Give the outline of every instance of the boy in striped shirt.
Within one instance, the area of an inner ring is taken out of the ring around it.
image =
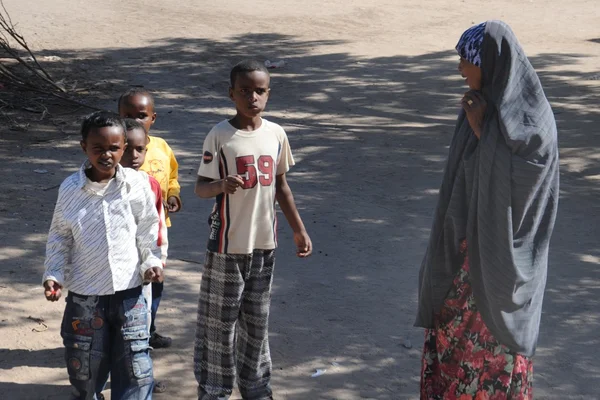
[[[210,218],[210,231],[200,291],[194,361],[195,373],[199,385],[198,400],[226,399],[231,395],[235,378],[244,399],[255,400],[273,399],[270,385],[271,363],[268,340],[268,321],[276,236],[276,212],[273,203],[278,202],[293,231],[298,257],[308,257],[312,251],[312,244],[297,209],[285,175],[294,162],[286,134],[280,126],[261,117],[269,96],[269,74],[263,63],[249,59],[236,65],[230,73],[231,84],[229,94],[236,107],[236,117],[217,124],[209,133],[204,141],[202,161],[199,168],[195,192],[201,198],[216,197],[216,203]]]
[[[152,361],[149,355],[147,303],[142,293],[143,281],[162,281],[162,263],[157,245],[159,221],[148,183],[139,173],[119,165],[126,143],[124,122],[119,116],[97,111],[83,121],[81,146],[88,159],[77,172],[70,176],[61,184],[48,237],[43,282],[47,301],[58,301],[64,289],[69,289],[60,333],[65,347],[65,360],[75,399],[90,400],[103,398],[101,394],[110,373],[112,399],[151,399],[153,383]]]

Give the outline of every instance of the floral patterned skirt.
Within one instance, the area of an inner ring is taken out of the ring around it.
[[[477,309],[469,281],[469,262],[467,252],[467,244],[464,240],[460,248],[464,258],[461,270],[457,274],[443,306],[435,321],[436,328],[426,330],[422,361],[421,386],[421,400],[466,400],[470,399],[481,400],[532,400],[533,366],[531,359],[515,353],[497,341],[485,325]]]

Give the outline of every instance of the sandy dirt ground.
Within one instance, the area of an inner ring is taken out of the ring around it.
[[[554,237],[539,347],[535,360],[535,397],[539,399],[600,399],[600,230],[599,226],[600,144],[600,14],[595,0],[461,0],[406,1],[400,0],[210,1],[174,0],[158,1],[4,0],[13,20],[39,55],[61,57],[47,64],[59,78],[86,90],[88,102],[114,111],[118,95],[130,85],[142,85],[155,91],[158,117],[153,133],[167,139],[179,159],[184,209],[173,220],[166,290],[158,320],[159,331],[174,337],[173,349],[153,351],[156,377],[169,384],[169,392],[157,398],[192,399],[195,394],[192,354],[197,299],[211,202],[194,198],[193,189],[203,139],[211,126],[231,114],[232,106],[226,96],[228,72],[234,63],[245,57],[286,61],[285,68],[273,70],[271,98],[266,116],[286,127],[298,164],[288,176],[315,247],[315,256],[303,261],[295,258],[290,228],[280,223],[280,246],[273,290],[270,335],[274,368],[273,383],[276,399],[417,399],[423,331],[412,327],[416,305],[417,278],[461,94],[466,90],[456,70],[458,58],[453,49],[462,31],[472,24],[496,17],[512,25],[542,80],[556,115],[560,134],[562,178],[560,212]],[[27,132],[9,130],[6,121],[0,122],[2,187],[0,201],[0,399],[68,399],[69,390],[59,330],[64,303],[46,303],[40,286],[46,238],[59,183],[84,161],[78,143],[79,111],[48,123],[33,114]],[[311,378],[316,369],[327,369],[323,376]]]

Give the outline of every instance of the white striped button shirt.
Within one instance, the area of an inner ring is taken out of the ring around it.
[[[47,242],[44,280],[54,280],[70,291],[83,295],[107,295],[142,285],[143,275],[150,267],[161,267],[160,250],[157,245],[159,220],[148,181],[135,170],[118,166],[115,177],[111,180],[103,191],[95,191],[89,183],[84,170],[90,166],[86,161],[79,171],[68,177],[60,187]]]

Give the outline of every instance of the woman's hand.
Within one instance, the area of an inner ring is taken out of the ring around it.
[[[477,138],[480,139],[484,117],[487,105],[486,101],[480,92],[472,90],[464,94],[461,104],[466,113],[467,118],[472,129]]]

